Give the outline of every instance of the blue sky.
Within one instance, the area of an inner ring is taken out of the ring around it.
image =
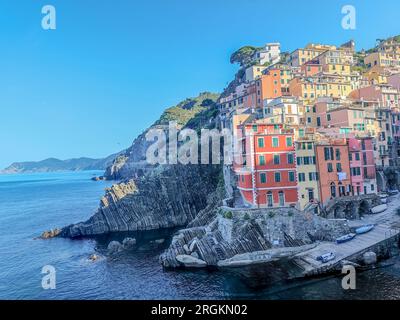
[[[291,51],[310,42],[340,44],[351,38],[355,39],[358,49],[372,47],[377,39],[400,33],[398,16],[400,5],[397,0],[380,1],[378,6],[371,1],[346,1],[188,0],[151,0],[141,1],[45,0],[2,0],[0,4],[0,169],[15,161],[40,160],[49,157],[67,158],[83,156],[103,157],[129,146],[136,135],[157,119],[165,108],[202,91],[221,91],[234,74],[238,67],[229,64],[229,55],[242,45],[261,45],[266,42],[280,41],[284,50]],[[57,11],[57,30],[44,31],[41,27],[41,7],[47,4],[54,5]],[[353,4],[357,11],[357,30],[345,30],[341,28],[341,7],[347,4]]]

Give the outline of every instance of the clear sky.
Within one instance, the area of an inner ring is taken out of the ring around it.
[[[356,41],[357,49],[374,46],[375,40],[400,33],[399,0],[363,1],[323,1],[215,0],[61,0],[1,0],[0,8],[0,169],[15,161],[40,160],[51,156],[63,159],[82,156],[103,157],[129,146],[136,135],[153,122],[165,108],[202,91],[221,92],[238,68],[229,64],[229,55],[242,45],[259,45],[273,41],[281,42],[283,50],[291,51],[310,42],[340,44],[352,38]],[[341,7],[350,3],[356,7],[357,30],[344,30],[341,26]],[[41,27],[42,5],[55,5],[57,16],[57,29],[44,31]]]

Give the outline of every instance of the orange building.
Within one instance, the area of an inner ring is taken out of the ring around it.
[[[238,188],[245,204],[255,207],[279,207],[292,206],[296,205],[298,199],[297,190],[297,179],[293,129],[284,129],[282,124],[267,124],[260,121],[239,125],[240,137],[241,135],[244,164],[234,167],[238,178]]]
[[[345,139],[331,139],[329,140],[319,142],[316,146],[316,156],[317,170],[319,173],[319,183],[320,201],[324,206],[331,199],[343,196],[350,195],[351,185],[350,165],[349,156],[349,149]]]
[[[256,81],[257,107],[263,107],[263,101],[266,99],[274,99],[278,97],[285,96],[289,95],[289,84],[292,77],[291,70],[282,66],[279,66],[266,70],[260,78]]]

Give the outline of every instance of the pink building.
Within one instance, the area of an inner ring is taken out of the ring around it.
[[[354,195],[359,195],[364,193],[363,182],[362,170],[361,149],[361,144],[359,139],[353,138],[348,138],[349,154],[350,164],[351,186],[351,193]]]
[[[364,137],[360,138],[361,142],[361,148],[362,170],[363,180],[364,194],[377,193],[377,189],[376,170],[374,154],[374,143],[372,137]]]
[[[388,77],[388,84],[392,86],[394,88],[398,90],[400,90],[400,74],[394,74],[396,75],[392,75]]]
[[[366,137],[358,138],[352,137],[348,139],[349,151],[352,195],[355,195],[377,193],[376,170],[374,156],[373,142],[372,137]]]
[[[348,128],[352,131],[356,133],[364,133],[366,128],[365,119],[365,111],[363,108],[359,108],[351,106],[344,106],[331,110],[326,113],[326,125],[328,126],[342,128]]]
[[[395,88],[390,85],[382,84],[374,85],[354,90],[349,95],[350,98],[361,100],[374,101],[378,101],[381,106],[388,107],[397,107],[399,104],[399,91]]]

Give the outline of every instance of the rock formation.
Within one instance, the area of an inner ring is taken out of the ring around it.
[[[259,251],[266,252],[271,249],[305,246],[320,241],[332,241],[337,237],[350,231],[345,219],[328,220],[310,213],[304,213],[292,208],[268,209],[240,209],[222,208],[212,211],[213,215],[208,214],[208,224],[199,227],[195,219],[188,228],[181,230],[175,235],[169,248],[161,255],[160,260],[164,267],[170,268],[184,266],[176,257],[196,253],[196,257],[204,262],[209,266],[217,266],[224,261],[228,263],[231,258],[239,255]],[[253,255],[248,255],[248,259],[252,260]],[[276,251],[271,257],[279,255]],[[288,250],[287,255],[295,250]]]

